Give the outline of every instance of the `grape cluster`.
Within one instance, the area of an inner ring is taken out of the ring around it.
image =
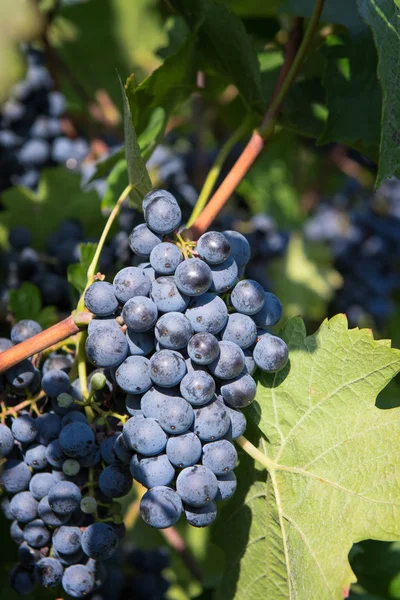
[[[89,423],[82,409],[84,403],[78,380],[71,384],[68,373],[74,360],[67,353],[50,353],[39,369],[29,358],[7,370],[1,381],[2,389],[8,408],[2,416],[0,427],[0,457],[2,461],[1,486],[6,495],[2,503],[3,512],[11,520],[10,535],[18,545],[19,564],[11,572],[11,585],[20,594],[29,594],[37,584],[52,588],[61,585],[67,594],[75,598],[85,597],[104,583],[108,573],[108,561],[116,550],[124,531],[120,505],[113,499],[126,495],[132,487],[132,479],[124,461],[118,458],[116,440],[121,436],[120,417],[93,420]],[[0,347],[2,351],[39,333],[41,328],[35,321],[25,320],[17,323],[11,330],[11,339],[1,338]],[[93,371],[88,379],[89,393],[98,409],[109,401],[112,392],[102,372]],[[43,400],[40,390],[45,394],[48,403],[47,412],[37,410],[38,403]],[[24,401],[36,409],[31,414],[21,401],[27,391],[32,400]]]
[[[26,78],[15,86],[11,97],[2,108],[0,114],[0,191],[17,184],[33,189],[37,186],[41,169],[47,166],[66,165],[70,168],[76,168],[85,157],[89,149],[87,141],[81,137],[70,139],[64,134],[62,120],[66,107],[65,98],[61,93],[53,89],[53,81],[44,64],[43,54],[35,50],[27,50],[28,68]]]
[[[140,511],[145,522],[156,528],[166,528],[177,522],[183,512],[188,522],[197,527],[209,525],[216,517],[216,501],[228,499],[237,488],[234,472],[238,456],[232,441],[241,436],[246,428],[246,420],[241,410],[253,402],[256,392],[256,383],[252,376],[257,368],[270,373],[281,370],[288,361],[288,348],[283,340],[269,333],[268,328],[279,321],[282,310],[278,297],[266,292],[255,280],[240,279],[250,258],[250,247],[244,236],[234,231],[211,231],[202,235],[197,242],[186,242],[176,233],[181,223],[181,211],[176,199],[166,190],[154,190],[143,199],[144,222],[134,227],[129,238],[130,247],[136,255],[147,261],[136,267],[125,267],[117,273],[112,284],[105,281],[95,281],[85,292],[85,306],[96,316],[89,325],[86,352],[88,360],[98,368],[103,368],[126,395],[126,409],[130,417],[116,443],[130,469],[132,477],[148,489],[141,500]]]

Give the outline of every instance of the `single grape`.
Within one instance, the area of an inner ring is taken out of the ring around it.
[[[129,464],[132,454],[127,445],[121,432],[117,437],[114,448],[115,453],[120,461],[124,464]]]
[[[151,387],[152,383],[150,376],[150,362],[147,358],[140,356],[130,356],[121,364],[120,364],[115,374],[116,381],[122,390],[128,393],[135,394],[142,394],[145,392]]]
[[[104,281],[95,281],[86,291],[84,297],[85,305],[89,310],[97,316],[103,317],[112,315],[118,307],[118,301],[115,295],[113,286],[109,283]]]
[[[18,545],[22,544],[24,541],[24,537],[23,528],[21,528],[18,522],[19,521],[14,520],[11,524],[10,529],[10,536],[13,541]]]
[[[202,452],[202,446],[199,437],[190,431],[176,436],[170,437],[167,442],[166,451],[169,461],[176,467],[182,468],[194,465],[200,460]]]
[[[210,525],[216,518],[217,514],[217,510],[215,502],[210,502],[206,504],[208,505],[198,507],[186,505],[185,508],[185,515],[187,522],[191,525],[195,527],[205,527]]]
[[[73,423],[81,423],[88,424],[87,418],[86,418],[85,414],[77,411],[72,411],[63,416],[61,423],[61,427],[63,428]]]
[[[250,350],[245,349],[244,351],[245,363],[245,367],[244,371],[248,373],[249,375],[253,375],[255,373],[257,366],[254,359],[253,354]]]
[[[39,549],[35,549],[30,546],[25,541],[18,547],[18,559],[22,566],[30,570],[32,570],[37,562],[44,556]]]
[[[235,475],[233,471],[232,471],[224,475],[221,475],[217,477],[218,486],[218,490],[217,494],[215,498],[216,501],[221,501],[229,499],[234,493],[236,489],[237,485],[237,480]]]
[[[212,275],[210,267],[202,260],[195,258],[191,258],[180,263],[175,272],[174,279],[176,285],[181,292],[189,296],[198,296],[205,293],[210,287],[212,283]]]
[[[118,538],[113,527],[107,523],[95,523],[88,526],[82,535],[81,541],[83,550],[87,556],[96,560],[107,560],[113,555],[118,545]]]
[[[193,371],[187,374],[181,381],[180,388],[181,393],[184,398],[193,405],[203,405],[210,401],[214,397],[215,391],[215,382],[211,375],[205,371],[197,370],[199,371]]]
[[[48,463],[46,456],[46,446],[39,444],[33,444],[27,448],[24,454],[24,459],[25,463],[35,471],[39,470],[43,470],[47,467]]]
[[[118,498],[127,494],[130,490],[132,485],[132,481],[128,471],[123,466],[117,465],[108,465],[101,473],[98,481],[99,487],[103,494],[111,498]]]
[[[39,516],[43,521],[47,525],[51,527],[58,527],[68,522],[72,513],[60,514],[56,513],[50,508],[48,496],[44,496],[39,502],[38,511]]]
[[[47,545],[50,541],[52,536],[50,531],[41,519],[34,519],[34,520],[26,524],[23,531],[25,541],[32,547],[36,549],[40,549]]]
[[[150,256],[150,263],[154,270],[158,273],[165,275],[173,274],[178,266],[183,260],[184,258],[182,253],[176,245],[169,242],[163,242],[152,249]]]
[[[13,421],[11,428],[12,433],[15,439],[19,442],[24,444],[28,444],[34,442],[38,436],[39,430],[38,426],[36,422],[33,418],[28,415],[21,415]]]
[[[0,458],[3,458],[9,455],[13,449],[14,445],[14,438],[12,434],[10,429],[4,424],[0,424]]]
[[[79,487],[70,481],[59,481],[50,488],[48,496],[48,502],[51,509],[58,514],[63,515],[70,514],[78,508],[82,497]]]
[[[87,331],[90,336],[93,333],[98,329],[103,328],[113,328],[119,331],[120,327],[114,316],[110,316],[106,317],[93,317],[89,323]]]
[[[151,288],[151,281],[144,272],[144,271],[136,267],[126,267],[119,271],[115,277],[113,283],[115,294],[119,301],[124,303],[136,296],[148,296]]]
[[[226,435],[226,439],[230,440],[234,440],[242,436],[246,429],[246,418],[242,411],[233,409],[227,406],[227,412],[230,419],[230,426]]]
[[[219,347],[217,338],[209,332],[201,332],[195,334],[189,341],[187,348],[188,353],[191,360],[200,365],[207,365],[214,361],[219,356]]]
[[[22,491],[13,496],[11,500],[10,507],[10,512],[14,519],[22,523],[28,523],[36,518],[38,513],[38,503],[33,496],[29,491]]]
[[[213,231],[209,231],[202,235],[198,240],[196,249],[201,258],[210,264],[214,265],[222,263],[229,257],[231,249],[230,243],[223,233]]]
[[[100,461],[100,453],[99,448],[97,444],[93,445],[91,449],[87,455],[79,458],[79,463],[82,468],[88,468],[95,467]]]
[[[64,354],[53,352],[44,362],[42,366],[42,372],[44,376],[48,371],[55,369],[58,370],[62,370],[68,373],[74,363],[72,356],[68,354]]]
[[[36,420],[39,430],[39,435],[38,439],[39,443],[46,445],[53,440],[58,438],[61,428],[61,417],[53,412],[45,413],[39,416]]]
[[[274,294],[265,291],[264,298],[264,303],[262,309],[257,313],[252,316],[257,326],[258,327],[264,329],[271,326],[275,325],[281,318],[282,314],[282,305],[280,301]]]
[[[123,333],[119,330],[110,327],[96,330],[88,336],[85,349],[87,357],[92,364],[99,367],[115,367],[121,364],[125,359],[128,353],[129,348],[127,340]]]
[[[62,450],[58,439],[49,443],[46,449],[46,458],[48,462],[52,467],[57,468],[62,468],[62,464],[65,459],[65,456]]]
[[[95,439],[93,431],[86,423],[78,422],[74,422],[65,426],[61,431],[59,438],[60,446],[63,452],[69,457],[78,459],[87,456],[92,450],[95,443]]]
[[[32,476],[29,466],[24,462],[14,459],[8,459],[3,468],[3,471],[0,478],[1,484],[5,491],[10,494],[13,494],[27,490]]]
[[[243,349],[248,348],[253,345],[257,337],[257,328],[252,318],[246,314],[234,313],[229,315],[228,321],[222,333],[222,340],[233,342]]]
[[[228,240],[230,244],[231,248],[231,252],[230,256],[234,259],[237,264],[239,268],[243,267],[249,262],[251,255],[251,249],[249,243],[245,237],[241,233],[231,230],[227,231],[224,231],[224,235]]]
[[[131,355],[142,356],[146,356],[152,352],[154,348],[154,336],[152,332],[138,332],[128,329],[125,333],[129,348],[129,352]]]
[[[34,571],[35,578],[41,586],[48,588],[49,587],[56,587],[61,584],[63,573],[63,567],[60,562],[56,559],[51,557],[45,557],[36,563]]]
[[[157,305],[150,299],[144,296],[137,296],[130,299],[126,302],[122,311],[122,317],[125,323],[130,330],[138,332],[145,332],[151,329],[157,321],[158,315]]]
[[[158,413],[157,420],[164,431],[170,434],[177,435],[186,432],[192,424],[194,419],[194,413],[192,407],[187,401],[177,395],[176,397],[170,397],[168,402],[161,405]]]
[[[253,351],[254,360],[260,369],[267,372],[276,372],[282,369],[286,364],[288,360],[288,348],[285,342],[280,338],[266,333],[257,343]]]
[[[222,438],[228,431],[230,424],[230,420],[225,405],[221,400],[215,398],[206,405],[196,408],[195,413],[194,427],[193,432],[203,441],[213,441]]]
[[[142,396],[138,395],[127,394],[126,397],[125,401],[125,405],[127,413],[131,416],[142,415],[141,402],[141,400]],[[152,389],[151,387],[149,391]]]
[[[41,332],[42,330],[41,326],[35,321],[27,319],[18,322],[12,327],[10,335],[11,340],[15,345],[26,340]]]
[[[205,466],[199,465],[195,465],[191,467],[187,467],[181,471],[176,480],[176,488],[179,495],[184,502],[192,506],[199,507],[204,506],[213,501],[217,494],[218,490],[218,483],[215,474]]]
[[[150,360],[150,377],[155,384],[159,386],[169,388],[178,385],[186,373],[186,366],[185,361],[180,353],[172,350],[162,350],[155,353]]]
[[[93,590],[95,586],[95,582],[93,574],[86,565],[77,564],[69,566],[65,570],[62,579],[62,586],[66,593],[75,598],[82,598],[90,594]]]
[[[100,447],[100,451],[101,459],[108,465],[117,464],[118,460],[114,452],[114,448],[115,442],[119,434],[115,432],[107,437],[101,442]]]
[[[84,554],[82,549],[78,550],[75,554],[71,555],[66,555],[59,552],[53,547],[53,556],[65,567],[71,566],[84,561]]]
[[[191,302],[185,314],[192,326],[194,332],[206,332],[216,335],[224,328],[228,320],[228,310],[223,300],[217,295],[210,293],[206,293],[201,296],[194,298]]]
[[[256,390],[257,388],[256,383],[252,377],[247,373],[243,373],[229,381],[225,382],[221,386],[221,394],[226,404],[232,408],[243,408],[252,403],[256,395]]]
[[[66,476],[73,477],[79,473],[81,467],[80,462],[74,459],[68,459],[63,462],[62,469]]]
[[[33,573],[20,564],[18,564],[11,570],[10,577],[10,587],[16,592],[21,595],[27,595],[32,593],[35,587],[35,581]]]
[[[187,346],[187,344],[193,334],[192,326],[190,322],[182,313],[176,312],[172,312],[162,315],[157,322],[155,328],[155,337],[166,349],[178,350]]]
[[[136,226],[129,235],[129,245],[132,251],[137,255],[144,258],[148,258],[155,247],[162,243],[162,238],[148,228],[146,224],[143,223]]]
[[[211,275],[212,281],[209,290],[217,294],[221,294],[231,289],[236,283],[238,279],[238,267],[235,261],[231,256],[226,261],[221,264],[211,266]]]
[[[158,278],[152,282],[152,286],[150,296],[160,312],[184,312],[189,302],[189,297],[181,293],[178,288],[173,277],[168,277],[164,276]]]
[[[202,464],[211,470],[216,475],[223,475],[233,470],[236,466],[238,460],[238,456],[235,448],[232,443],[225,439],[212,442],[204,445],[203,448]]]
[[[124,425],[123,430],[124,440],[129,448],[137,452],[146,456],[153,456],[161,453],[165,448],[167,441],[167,436],[156,420],[152,418],[131,417]]]
[[[165,403],[168,402],[171,397],[175,397],[180,395],[176,388],[170,388],[166,389],[161,387],[156,386],[152,386],[141,398],[141,408],[143,415],[147,418],[149,417],[157,420],[161,406]]]
[[[44,393],[50,397],[56,397],[63,393],[69,393],[71,385],[69,379],[68,374],[61,370],[51,370],[46,373],[42,378],[42,386]]]
[[[175,475],[175,471],[166,454],[162,454],[152,457],[142,457],[139,455],[135,454],[132,458],[130,465],[130,472],[133,478],[147,488],[152,488],[156,486],[166,486],[171,483]]]
[[[181,499],[178,493],[167,487],[163,486],[156,486],[145,493],[140,502],[140,511],[142,518],[145,522],[153,527],[160,529],[170,527],[178,521],[183,509]]]
[[[5,373],[7,380],[14,389],[18,390],[24,390],[30,386],[34,382],[35,376],[35,368],[29,359],[26,359],[8,369]]]
[[[144,216],[146,223],[150,230],[163,235],[170,233],[177,229],[181,223],[182,215],[181,210],[176,200],[170,195],[160,194],[145,202]]]
[[[95,498],[91,496],[87,496],[83,498],[82,499],[80,505],[80,510],[85,514],[92,514],[96,512],[98,506],[97,502]]]
[[[39,501],[45,496],[47,495],[50,489],[55,482],[55,480],[52,474],[47,472],[45,473],[40,473],[34,474],[29,483],[29,490],[32,494],[35,499]]]
[[[245,365],[243,350],[235,343],[228,341],[220,341],[219,346],[220,352],[218,358],[209,365],[210,372],[216,377],[225,380],[234,378],[241,373]]]
[[[158,198],[164,198],[162,197],[169,198],[172,202],[177,199],[175,199],[175,198],[171,193],[166,190],[162,189],[154,189],[144,196],[142,203],[142,207],[143,213],[152,201]]]

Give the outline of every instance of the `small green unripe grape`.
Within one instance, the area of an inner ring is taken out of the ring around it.
[[[80,464],[77,460],[73,459],[68,459],[66,460],[65,460],[62,466],[63,472],[68,476],[74,476],[78,474],[80,470]]]
[[[90,382],[93,390],[98,391],[102,389],[103,389],[106,384],[107,380],[105,375],[103,373],[99,372],[93,375]]]
[[[122,505],[117,502],[112,502],[109,508],[110,513],[113,515],[121,515],[122,513]]]
[[[102,426],[106,424],[106,421],[104,417],[100,417],[96,420],[96,424],[99,426]]]
[[[67,393],[62,393],[57,396],[57,404],[62,408],[69,408],[72,404],[74,401],[73,397],[69,394]]]
[[[80,505],[80,509],[86,514],[91,514],[95,512],[97,508],[97,502],[94,497],[88,496],[86,496],[81,500]]]

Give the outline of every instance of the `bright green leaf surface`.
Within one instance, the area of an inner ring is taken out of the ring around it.
[[[400,351],[375,341],[369,330],[349,329],[344,314],[325,321],[317,332],[307,338],[303,321],[299,317],[288,321],[282,333],[289,346],[290,362],[280,373],[261,376],[256,401],[248,411],[248,420],[253,419],[264,436],[259,441],[250,433],[251,441],[257,444],[269,465],[269,473],[251,467],[250,459],[244,458],[237,478],[245,477],[238,491],[238,497],[228,504],[221,519],[226,536],[215,536],[227,554],[227,568],[216,595],[217,600],[258,600],[263,597],[272,600],[341,600],[355,578],[348,561],[348,554],[354,542],[370,538],[389,541],[400,539],[400,409],[382,410],[375,405],[376,396],[400,369]]]
[[[212,69],[216,70],[228,77],[237,87],[244,99],[251,108],[261,113],[264,111],[266,100],[263,95],[259,63],[251,39],[248,35],[241,20],[224,5],[213,0],[171,0],[171,4],[183,16],[191,30],[196,34],[200,44],[201,50]]]
[[[1,197],[5,210],[0,213],[0,247],[7,247],[8,230],[15,225],[24,226],[31,230],[33,241],[32,245],[36,249],[44,248],[47,236],[55,231],[61,221],[67,218],[76,218],[84,225],[85,236],[99,236],[105,224],[105,220],[100,211],[100,199],[95,191],[82,191],[80,185],[81,175],[60,167],[46,169],[42,171],[38,192],[34,193],[30,189],[15,186],[2,193]]]
[[[80,244],[80,262],[75,264],[71,264],[68,266],[67,275],[69,282],[81,295],[85,288],[87,281],[87,272],[96,251],[97,245],[96,243],[87,243],[85,244]]]
[[[378,74],[383,90],[383,107],[381,123],[381,134],[379,168],[376,185],[379,185],[386,178],[400,173],[400,109],[398,81],[400,77],[400,8],[391,0],[358,0],[358,5],[361,16],[372,29],[379,59]]]

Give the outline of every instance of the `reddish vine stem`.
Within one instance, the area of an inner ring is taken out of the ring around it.
[[[258,131],[254,132],[242,153],[201,214],[190,229],[191,236],[196,239],[206,231],[215,219],[250,168],[253,164],[273,135],[283,102],[302,65],[317,28],[325,0],[316,0],[313,13],[303,39],[300,44],[302,25],[302,20],[296,18],[287,43],[285,57],[269,106]]]
[[[163,536],[172,549],[179,555],[188,569],[198,581],[202,581],[203,577],[203,574],[201,569],[197,562],[187,547],[184,540],[175,527],[170,527],[159,531]]]
[[[25,359],[77,333],[90,322],[92,317],[91,313],[78,313],[75,317],[71,315],[57,324],[22,342],[1,353],[0,356],[0,374]]]

